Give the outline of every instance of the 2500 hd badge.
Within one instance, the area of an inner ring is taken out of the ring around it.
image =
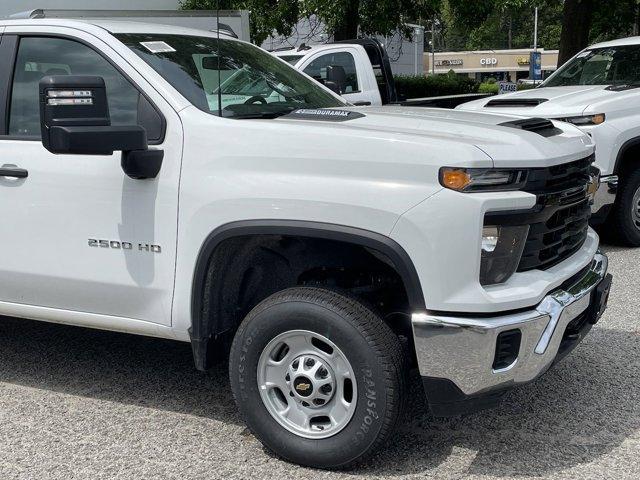
[[[134,250],[134,244],[130,242],[113,240],[108,240],[88,239],[88,247],[107,248],[118,250]],[[142,252],[161,253],[162,249],[160,245],[145,243],[137,243],[137,250]]]

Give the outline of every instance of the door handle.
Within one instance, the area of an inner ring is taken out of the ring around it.
[[[13,167],[0,167],[0,177],[23,178],[28,178],[28,171],[25,169]]]

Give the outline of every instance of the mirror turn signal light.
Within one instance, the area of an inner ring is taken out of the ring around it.
[[[93,105],[93,98],[91,90],[47,90],[47,104],[55,106],[66,105]]]

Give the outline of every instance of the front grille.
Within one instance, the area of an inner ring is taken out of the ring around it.
[[[533,209],[525,213],[513,212],[509,214],[487,214],[486,225],[530,225],[529,231],[517,271],[522,272],[535,269],[545,270],[561,262],[575,253],[583,246],[588,234],[588,224],[591,213],[588,186],[594,155],[571,163],[545,168],[531,169],[523,190],[536,195],[537,203]]]
[[[593,156],[574,162],[542,169],[535,169],[530,173],[524,190],[537,195],[538,199],[536,208],[540,210],[541,215],[538,220],[530,224],[530,229],[518,270],[547,269],[561,262],[578,251],[584,243],[587,237],[589,220],[591,213],[590,200],[588,194],[588,185],[590,178],[590,172],[594,158]]]

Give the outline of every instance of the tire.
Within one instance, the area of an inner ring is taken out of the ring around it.
[[[638,209],[640,200],[640,170],[636,170],[624,177],[622,177],[618,191],[615,204],[609,220],[611,226],[620,242],[630,247],[640,247],[640,209]]]
[[[317,288],[300,287],[284,290],[269,297],[251,311],[239,327],[232,345],[229,365],[231,386],[238,409],[252,432],[269,449],[282,458],[304,466],[327,469],[348,468],[364,460],[391,437],[403,412],[406,399],[406,358],[397,337],[380,317],[357,301],[334,292]],[[325,398],[315,398],[326,385],[314,384],[316,376],[296,376],[309,365],[322,375],[329,371],[328,377],[333,381],[332,398],[320,407],[303,402],[319,402]],[[319,414],[330,408],[341,422],[332,422]],[[266,377],[279,382],[279,388],[259,388],[258,383],[267,384]],[[294,421],[306,414],[312,419],[306,426]],[[278,411],[292,412],[292,421]],[[287,365],[285,384],[280,379]]]

